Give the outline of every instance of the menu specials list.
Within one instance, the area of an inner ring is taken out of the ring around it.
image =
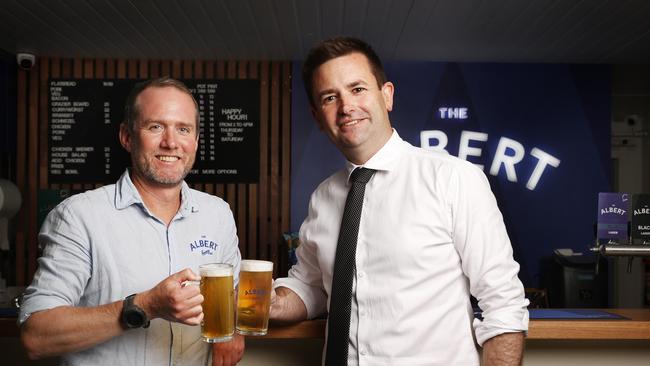
[[[49,86],[49,167],[50,183],[104,182],[103,176],[110,176],[112,171],[111,152],[118,147],[117,131],[112,122],[114,114],[112,110],[115,103],[105,89],[114,87],[113,81],[92,81],[97,93],[87,93],[87,80],[51,80]]]
[[[119,125],[123,119],[124,102],[130,90],[138,80],[125,79],[111,80],[54,80],[49,81],[49,159],[48,170],[50,183],[113,183],[130,163],[130,158],[118,142]],[[199,131],[199,145],[195,165],[186,179],[191,182],[240,183],[256,182],[259,178],[259,122],[260,87],[258,80],[184,80],[198,104],[200,126]]]

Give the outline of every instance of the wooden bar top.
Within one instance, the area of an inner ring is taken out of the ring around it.
[[[570,320],[564,319],[559,320],[555,319],[544,320],[536,319],[530,320],[527,339],[534,340],[594,340],[598,339],[627,340],[650,340],[650,309],[598,309],[623,316],[628,319],[605,320],[601,319]],[[323,338],[325,333],[325,320],[311,320],[288,326],[273,325],[269,330],[269,334],[263,338],[276,339],[299,338]]]
[[[598,309],[623,316],[628,319],[617,319],[613,320],[601,319],[581,319],[577,320],[557,319],[536,319],[530,320],[529,329],[527,339],[552,340],[630,340],[650,340],[650,309]]]
[[[530,321],[527,339],[534,340],[650,340],[650,309],[598,309],[626,317],[627,319],[606,320],[600,319],[571,320],[563,319],[534,319]],[[295,339],[324,338],[326,321],[322,319],[305,321],[290,325],[271,324],[268,335],[261,337],[254,337],[264,339]],[[0,337],[18,337],[19,333],[15,318],[0,318]]]

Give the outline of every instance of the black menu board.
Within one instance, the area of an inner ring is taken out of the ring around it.
[[[49,153],[48,170],[50,183],[114,183],[130,164],[130,157],[120,144],[118,138],[119,125],[123,119],[124,104],[130,90],[138,80],[128,79],[97,80],[87,79],[50,79],[49,84]],[[250,183],[259,181],[259,157],[260,85],[258,80],[236,79],[215,79],[205,80],[191,79],[183,81],[192,92],[199,105],[200,122],[199,145],[194,166],[186,180],[190,182],[221,183]]]

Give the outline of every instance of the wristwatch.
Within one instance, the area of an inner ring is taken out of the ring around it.
[[[139,327],[146,328],[150,326],[150,322],[147,318],[146,314],[141,308],[134,304],[134,298],[137,294],[133,294],[126,297],[123,302],[123,306],[120,319],[122,324],[128,329],[141,328]]]

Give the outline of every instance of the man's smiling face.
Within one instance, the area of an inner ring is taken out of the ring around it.
[[[127,134],[123,138],[123,145],[130,152],[133,166],[132,174],[145,183],[154,186],[175,186],[180,184],[193,166],[198,145],[197,137],[198,132],[196,124],[196,109],[192,98],[185,93],[173,87],[150,87],[141,92],[138,96],[136,102],[139,113],[139,117],[134,126],[134,131],[121,131],[121,134]]]
[[[392,128],[387,113],[392,109],[393,97],[393,83],[387,82],[379,86],[366,56],[360,53],[352,53],[329,60],[315,70],[312,83],[314,100],[312,112],[320,127],[349,160],[357,164],[362,164],[379,150],[390,137],[392,133]]]

